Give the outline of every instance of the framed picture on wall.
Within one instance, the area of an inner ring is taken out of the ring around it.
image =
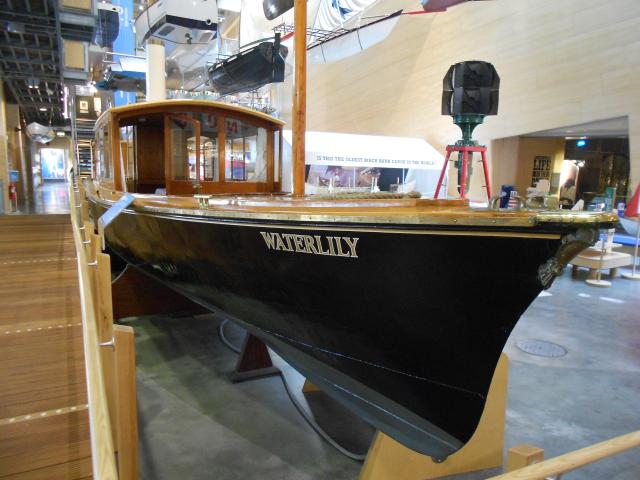
[[[531,186],[535,186],[538,181],[543,179],[546,180],[550,180],[551,168],[551,157],[538,155],[534,157],[533,165],[532,174]]]

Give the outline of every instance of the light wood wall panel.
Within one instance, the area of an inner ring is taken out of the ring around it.
[[[7,125],[6,114],[6,105],[3,86],[2,82],[0,82],[0,179],[2,182],[2,189],[1,193],[3,202],[0,202],[4,207],[4,211],[0,211],[0,214],[6,213],[10,213],[11,209],[8,192],[9,179],[9,151]]]
[[[477,138],[491,147],[491,140],[613,117],[629,116],[632,171],[632,182],[640,182],[640,81],[640,0],[497,0],[486,2],[471,2],[438,14],[418,16],[404,16],[386,41],[354,57],[327,65],[309,66],[308,130],[422,137],[439,149],[459,138],[459,129],[452,124],[451,118],[440,116],[442,78],[451,64],[464,60],[480,59],[494,63],[502,79],[499,116],[487,118],[485,124],[477,129]],[[508,179],[500,171],[514,173],[514,166],[500,163],[517,161],[513,156],[497,154],[492,163],[494,189]],[[400,7],[410,10],[419,9],[418,1],[398,0],[380,0],[372,13],[389,12]],[[483,192],[477,188],[482,171],[477,168],[471,192],[479,197]]]

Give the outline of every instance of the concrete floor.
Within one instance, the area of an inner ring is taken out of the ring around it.
[[[236,384],[228,382],[227,375],[233,369],[237,356],[221,344],[217,334],[217,320],[211,314],[188,318],[151,316],[124,321],[136,328],[141,469],[142,479],[211,478],[222,480],[259,478],[263,480],[355,479],[362,465],[343,456],[318,436],[300,416],[290,401],[279,376]],[[568,270],[547,293],[540,296],[524,315],[511,337],[505,350],[510,358],[510,379],[505,446],[527,443],[543,447],[548,458],[640,428],[640,283],[616,278],[611,289],[594,288],[585,284],[586,270],[578,280],[572,280]],[[563,477],[573,479],[640,479],[640,451],[633,450]],[[543,358],[524,353],[514,345],[521,339],[543,339],[563,345],[569,353],[561,358]],[[484,478],[500,472],[495,470],[456,477],[464,479]],[[296,391],[303,380],[289,369],[286,374]],[[348,428],[350,422],[342,416],[337,421]]]

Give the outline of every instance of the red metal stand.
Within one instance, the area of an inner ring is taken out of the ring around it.
[[[437,199],[440,191],[445,173],[447,171],[448,165],[452,152],[462,152],[463,154],[461,177],[460,194],[461,198],[465,198],[466,190],[467,164],[470,151],[472,155],[475,151],[481,153],[487,196],[488,200],[492,198],[488,166],[486,156],[486,146],[468,146],[448,145],[446,148],[446,155],[444,163],[437,186],[434,199]]]
[[[273,365],[269,352],[265,344],[259,339],[247,332],[243,346],[234,371],[230,375],[231,381],[235,383],[247,380],[280,374],[280,370]]]

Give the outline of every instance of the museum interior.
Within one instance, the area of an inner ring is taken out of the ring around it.
[[[0,479],[174,480],[178,479],[261,480],[589,479],[638,480],[640,469],[640,0],[0,0]]]

